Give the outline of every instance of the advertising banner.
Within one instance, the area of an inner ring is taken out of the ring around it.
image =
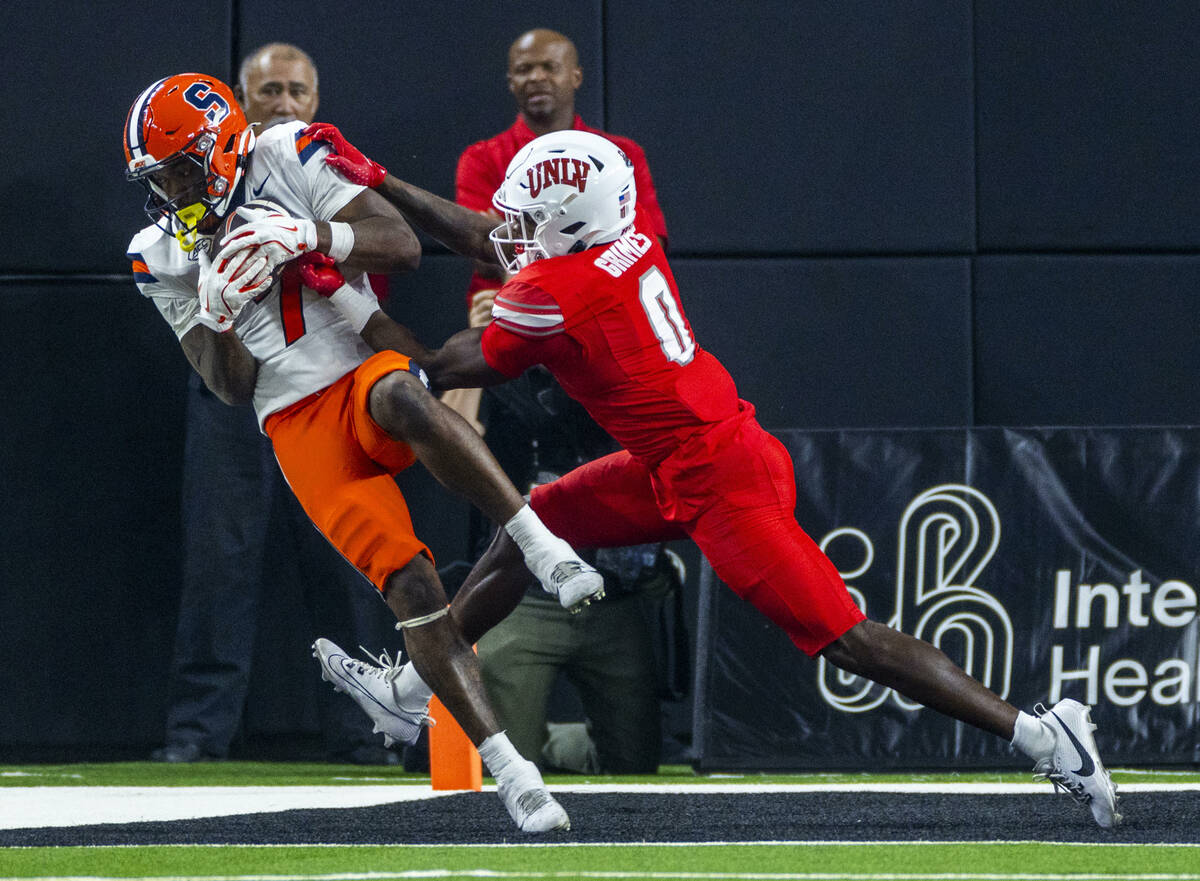
[[[1069,696],[1092,705],[1099,747],[1109,764],[1200,762],[1197,590],[1200,586],[1200,428],[1026,429],[982,428],[779,432],[796,465],[798,521],[836,564],[856,601],[869,617],[938,645],[968,672],[1024,711]],[[1029,762],[1000,739],[916,705],[893,692],[807,657],[752,607],[740,600],[707,570],[702,579],[695,690],[695,763],[702,769],[914,768],[1025,765]]]

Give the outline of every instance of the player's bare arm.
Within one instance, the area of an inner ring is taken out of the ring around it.
[[[290,216],[280,211],[261,207],[246,215],[243,207],[236,211],[248,220],[219,239],[220,249],[212,260],[228,275],[244,264],[251,268],[245,271],[247,279],[238,290],[246,291],[254,283],[266,284],[266,279],[284,263],[313,254],[322,254],[357,271],[388,273],[414,270],[418,265],[421,251],[419,240],[399,211],[370,189],[360,192],[329,221]]]
[[[247,404],[252,401],[257,374],[257,363],[235,332],[218,333],[200,324],[186,332],[180,342],[186,357],[211,391],[227,405]]]
[[[483,356],[480,341],[483,327],[468,328],[454,335],[439,349],[432,349],[419,342],[409,328],[393,320],[381,310],[371,317],[361,332],[364,339],[375,351],[394,350],[413,358],[425,371],[434,392],[457,388],[476,388],[494,385],[507,381],[507,377],[490,367]]]
[[[477,388],[501,384],[511,379],[491,367],[484,358],[481,341],[485,327],[472,327],[459,332],[448,339],[441,348],[433,352],[428,367],[421,361],[435,390],[458,388]]]
[[[481,343],[484,325],[469,328],[454,335],[439,349],[430,348],[417,339],[409,328],[397,322],[384,312],[373,297],[366,299],[346,283],[343,274],[326,258],[326,263],[300,260],[300,275],[305,285],[326,298],[343,313],[369,346],[377,352],[391,350],[408,356],[424,369],[435,392],[455,388],[477,388],[506,382],[508,378],[488,365],[483,355]]]
[[[398,209],[411,222],[455,252],[493,266],[497,261],[495,250],[489,239],[490,232],[497,224],[495,218],[473,211],[399,179],[389,173],[375,191]]]
[[[489,239],[489,234],[496,224],[494,218],[472,211],[397,178],[377,162],[367,157],[346,139],[335,126],[325,123],[315,123],[304,131],[311,139],[327,143],[333,152],[324,160],[349,180],[372,189],[399,210],[409,222],[419,227],[455,252],[488,264],[498,263],[497,257]]]
[[[351,224],[354,235],[354,247],[349,257],[342,261],[347,268],[356,271],[387,273],[415,270],[420,263],[421,245],[415,233],[400,212],[374,190],[363,191],[346,205],[334,216],[333,221]],[[317,222],[317,251],[329,253],[331,232],[329,224]]]

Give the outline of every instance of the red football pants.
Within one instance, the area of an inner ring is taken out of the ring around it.
[[[864,618],[836,569],[795,520],[795,475],[787,450],[752,418],[736,417],[691,440],[651,470],[623,450],[581,466],[556,481],[534,488],[530,504],[549,529],[577,547],[611,547],[691,537],[722,581],[783,629],[799,648],[811,657]]]

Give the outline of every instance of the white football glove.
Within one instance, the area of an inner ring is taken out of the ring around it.
[[[247,204],[239,206],[234,209],[235,214],[249,222],[261,220],[273,216],[286,216],[282,210],[262,207],[265,200],[257,204]],[[226,229],[233,219],[228,217],[222,229]],[[245,223],[235,228],[232,233],[242,228]]]
[[[257,209],[255,218],[234,230],[220,240],[221,250],[213,260],[218,264],[222,258],[228,258],[244,249],[258,247],[258,252],[267,262],[267,274],[273,273],[280,265],[316,249],[317,235],[314,220],[291,217],[281,212],[267,212]]]
[[[270,287],[273,281],[267,266],[267,259],[258,252],[252,250],[234,254],[230,257],[213,259],[210,263],[202,254],[198,296],[200,301],[199,322],[220,334],[231,329],[237,316],[248,302]]]

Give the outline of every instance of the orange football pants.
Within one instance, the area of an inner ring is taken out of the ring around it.
[[[325,388],[267,417],[264,425],[285,478],[308,516],[326,538],[382,592],[386,579],[421,553],[433,560],[428,548],[415,535],[409,509],[393,476],[417,461],[410,447],[391,438],[369,415],[368,396],[373,384],[392,371],[414,372],[409,357],[390,351],[375,354],[356,369]]]

